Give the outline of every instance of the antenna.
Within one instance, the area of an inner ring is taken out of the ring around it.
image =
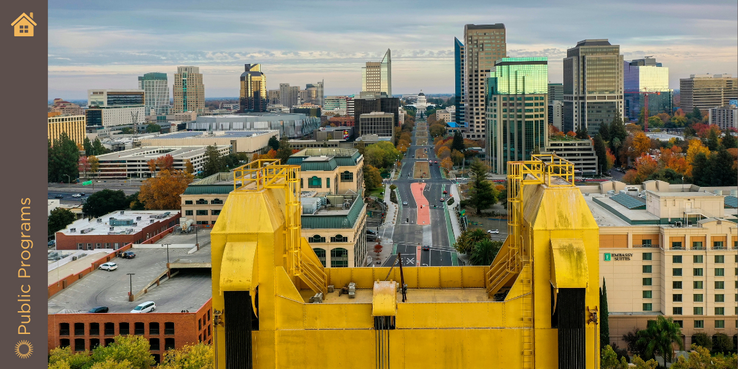
[[[134,138],[135,138],[138,132],[138,111],[134,112],[132,110],[131,115],[133,121],[134,131]]]

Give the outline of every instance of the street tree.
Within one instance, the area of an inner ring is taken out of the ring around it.
[[[280,164],[285,165],[290,157],[293,153],[293,151],[286,136],[280,139],[279,144],[279,148],[276,154],[276,159],[280,159]]]
[[[88,138],[90,137],[85,137],[85,139],[83,141],[83,149],[85,153],[86,156],[95,155],[93,146],[91,140]]]
[[[165,170],[158,173],[156,177],[147,179],[141,186],[139,196],[139,201],[144,204],[147,210],[177,210],[181,208],[181,195],[186,189],[189,184],[193,181],[194,177],[186,172],[177,170],[171,171]]]
[[[603,122],[600,126],[598,133],[601,137],[604,142],[609,142],[611,138],[610,133],[610,125],[607,123]]]
[[[489,235],[485,231],[481,229],[467,229],[457,238],[454,247],[459,253],[466,254],[470,256],[473,250],[475,244],[485,239],[489,239]]]
[[[140,191],[126,197],[126,203],[128,203],[128,208],[132,210],[145,210],[145,205],[141,202],[139,200],[139,195]]]
[[[67,226],[75,221],[76,217],[70,210],[63,208],[56,208],[50,212],[48,219],[48,235],[52,235],[58,231],[63,229]]]
[[[212,368],[214,364],[214,354],[212,346],[201,342],[196,344],[189,344],[177,349],[172,349],[165,352],[163,361],[159,364],[158,369],[193,369]]]
[[[477,214],[481,214],[483,210],[487,209],[497,202],[498,193],[486,179],[486,176],[488,168],[481,160],[475,159],[470,168],[472,172],[473,180],[471,183],[470,194],[470,202],[475,209]]]
[[[453,137],[453,139],[451,147],[452,150],[456,150],[462,153],[465,149],[463,138],[460,132],[459,131],[455,131]]]
[[[102,145],[102,143],[99,138],[96,138],[92,143],[92,155],[96,155],[97,156],[105,154],[111,151],[109,150]]]
[[[486,237],[486,238],[474,244],[470,257],[470,262],[474,265],[490,265],[498,253],[502,246],[502,242],[498,241],[493,241]]]
[[[600,173],[604,170],[606,172],[611,168],[606,164],[608,164],[607,159],[607,149],[604,141],[599,133],[595,136],[594,140],[594,149],[597,156],[600,168],[597,168]]]
[[[649,324],[647,329],[638,332],[638,343],[645,346],[643,354],[645,358],[653,358],[656,353],[660,354],[666,362],[671,362],[674,355],[673,345],[676,344],[682,349],[685,347],[682,339],[681,328],[679,324],[674,322],[672,318],[666,318],[663,316],[659,315],[656,321]]]
[[[271,136],[268,142],[268,146],[272,148],[270,149],[278,150],[279,148],[280,143],[276,136]]]
[[[161,126],[160,126],[157,124],[153,123],[149,123],[146,127],[146,132],[149,133],[157,133],[161,132]]]
[[[458,166],[462,165],[464,158],[464,154],[459,151],[454,149],[451,153],[451,158],[454,164]]]
[[[100,166],[99,160],[96,156],[92,155],[87,157],[87,161],[91,172],[96,174],[96,176],[99,176],[98,173]]]
[[[450,157],[446,157],[441,161],[440,166],[448,172],[449,171],[453,169],[453,166],[454,164]]]
[[[76,143],[64,132],[53,143],[49,142],[48,153],[48,178],[49,182],[69,182],[79,177],[79,150]]]
[[[129,203],[125,200],[127,199],[125,193],[121,190],[116,190],[104,189],[90,195],[83,206],[83,210],[84,214],[94,217],[99,217],[112,212],[128,208]]]
[[[206,147],[205,156],[203,164],[203,176],[209,176],[222,171],[225,167],[224,161],[220,153],[215,146],[211,145]]]
[[[116,336],[114,342],[104,346],[99,346],[93,350],[91,357],[95,363],[104,363],[108,361],[119,362],[128,361],[132,368],[141,369],[145,369],[152,368],[155,364],[154,358],[150,351],[149,340],[142,336],[136,335],[131,335],[127,336]],[[119,367],[110,367],[117,369]]]
[[[367,192],[372,190],[381,186],[382,180],[380,172],[377,168],[366,163],[363,167],[363,174],[365,185]]]
[[[194,167],[190,159],[186,159],[185,162],[185,172],[189,174],[193,174],[194,172]]]

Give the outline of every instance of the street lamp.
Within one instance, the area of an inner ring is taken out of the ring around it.
[[[134,273],[127,273],[127,274],[129,277],[129,301],[133,301],[132,286],[132,276],[136,274]]]
[[[68,178],[68,183],[71,183],[71,178],[69,174],[62,174]]]

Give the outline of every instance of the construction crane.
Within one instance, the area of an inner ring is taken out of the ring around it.
[[[599,229],[579,189],[574,184],[574,165],[551,154],[534,156],[530,161],[508,162],[509,235],[490,266],[410,267],[401,268],[378,267],[324,267],[306,239],[301,236],[300,165],[280,165],[279,160],[259,160],[240,167],[234,171],[234,186],[211,233],[213,333],[216,369],[269,368],[477,368],[481,367],[599,369]]]
[[[659,95],[662,93],[659,91],[650,91],[630,90],[626,90],[625,93],[636,94],[642,94],[644,97],[644,132],[648,132],[648,117],[649,119],[648,111],[648,107],[649,95]]]

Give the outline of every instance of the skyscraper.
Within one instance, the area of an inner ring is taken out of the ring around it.
[[[280,99],[280,104],[288,108],[292,108],[293,106],[298,104],[299,90],[299,86],[292,86],[288,83],[279,83]]]
[[[240,77],[240,112],[265,112],[267,107],[266,76],[262,73],[260,64],[245,64],[245,70]]]
[[[489,25],[479,25],[469,24],[465,25],[464,32],[463,58],[465,65],[463,74],[465,81],[464,87],[466,91],[463,97],[466,103],[464,114],[468,128],[464,134],[465,138],[476,139],[484,139],[486,126],[486,83],[491,71],[494,67],[496,61],[506,57],[506,32],[504,24],[498,23]]]
[[[548,115],[547,119],[549,125],[553,125],[558,129],[562,129],[562,124],[561,117],[562,119],[563,99],[563,83],[548,83]]]
[[[204,91],[203,76],[199,71],[199,67],[193,66],[177,66],[177,72],[174,76],[174,82],[173,91],[174,103],[171,113],[178,113],[190,111],[195,111],[198,113],[202,113],[205,107],[204,100]]]
[[[564,71],[563,75],[564,95],[563,130],[567,132],[586,127],[590,134],[597,131],[602,123],[611,123],[616,116],[623,117],[624,108],[623,99],[623,57],[620,53],[619,45],[611,45],[607,39],[587,39],[578,42],[576,46],[567,50],[567,56],[563,62]]]
[[[324,103],[324,80],[321,81],[314,84],[306,84],[307,98],[308,99],[304,99],[303,103],[308,102],[322,107]]]
[[[146,115],[165,115],[169,113],[169,93],[166,73],[152,72],[154,73],[148,73],[138,77],[138,89],[145,91],[145,107]]]
[[[628,62],[624,61],[624,104],[625,115],[632,120],[637,120],[644,105],[645,95],[640,92],[655,92],[655,94],[649,94],[648,113],[652,116],[663,112],[671,114],[673,105],[672,101],[673,95],[672,90],[669,89],[669,71],[667,67],[663,67],[661,63],[657,63],[655,59],[647,56],[643,59],[639,59]]]
[[[493,173],[505,174],[507,161],[530,160],[533,151],[543,151],[548,142],[547,110],[548,78],[546,57],[527,57],[525,58],[504,58],[495,63],[495,68],[487,82],[487,103],[486,152]]]
[[[366,62],[366,66],[362,68],[362,91],[384,93],[389,97],[392,97],[391,84],[391,51],[388,49],[381,62]]]
[[[463,125],[465,121],[464,107],[465,101],[465,73],[464,44],[456,38],[454,38],[455,76],[455,108],[456,106],[455,122]]]
[[[360,118],[362,114],[366,114],[374,112],[380,112],[389,113],[394,115],[393,123],[391,124],[396,125],[399,121],[399,109],[400,105],[399,98],[377,97],[382,95],[377,93],[375,97],[353,99],[353,112],[356,130],[358,137],[371,132],[366,130],[362,127]],[[346,109],[350,109],[348,105]]]
[[[686,113],[691,113],[695,107],[705,112],[712,108],[720,106],[729,106],[729,100],[738,99],[738,78],[733,77],[729,74],[701,75],[693,75],[688,78],[680,79],[681,108]]]

